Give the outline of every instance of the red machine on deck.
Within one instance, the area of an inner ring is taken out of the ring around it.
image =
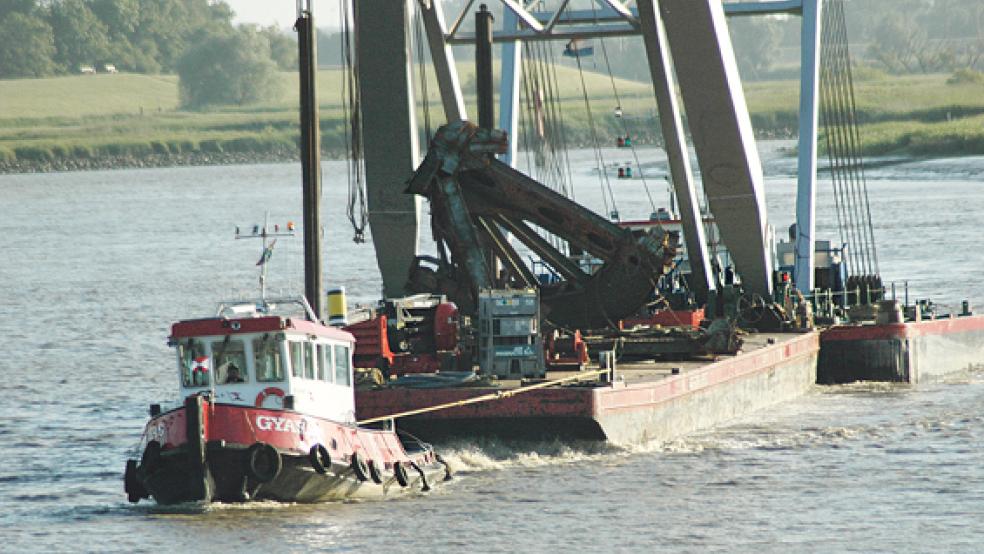
[[[461,322],[458,307],[442,295],[420,294],[401,298],[384,300],[374,316],[367,320],[350,325],[344,328],[356,337],[355,361],[356,367],[376,367],[391,375],[400,375],[414,373],[427,373],[444,370],[470,369],[470,350],[461,346]]]

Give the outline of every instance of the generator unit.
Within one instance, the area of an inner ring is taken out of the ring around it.
[[[506,379],[537,378],[545,377],[544,353],[542,339],[539,331],[540,323],[540,305],[538,289],[482,289],[479,293],[478,329],[479,365],[482,373]]]

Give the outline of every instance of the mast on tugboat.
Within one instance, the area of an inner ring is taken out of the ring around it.
[[[269,212],[266,212],[263,226],[261,230],[258,225],[253,225],[253,233],[250,235],[244,235],[240,233],[240,229],[237,225],[235,239],[261,238],[263,241],[263,247],[260,258],[256,265],[261,267],[259,279],[260,289],[260,300],[264,311],[268,308],[267,304],[266,287],[267,262],[272,254],[272,250],[276,242],[276,237],[291,237],[295,236],[293,222],[287,222],[286,232],[281,232],[278,224],[274,226],[274,231],[270,233]],[[268,244],[267,239],[273,237],[273,241]]]
[[[320,212],[321,186],[319,113],[316,95],[317,62],[316,49],[316,29],[314,24],[311,0],[297,0],[297,18],[294,29],[298,33],[299,59],[301,153],[303,184],[304,263],[305,281],[305,296],[318,322],[324,321],[324,295],[321,252],[321,237],[322,233]]]

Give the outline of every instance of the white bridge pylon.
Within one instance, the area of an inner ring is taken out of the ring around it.
[[[812,291],[818,69],[820,0],[770,0],[722,4],[720,0],[637,0],[632,7],[618,0],[596,0],[590,9],[573,9],[571,0],[558,0],[553,10],[531,10],[520,0],[483,0],[490,5],[501,4],[502,28],[493,33],[493,41],[503,45],[499,124],[515,138],[522,41],[641,35],[644,39],[674,188],[680,208],[698,295],[703,296],[714,287],[680,111],[674,91],[678,84],[710,209],[747,291],[768,298],[772,290],[773,253],[764,199],[763,175],[724,15],[798,14],[803,16],[797,229],[795,285],[802,291]],[[399,103],[381,101],[377,107],[390,118],[402,119],[389,125],[377,120],[377,126],[364,128],[370,219],[375,243],[392,236],[405,245],[407,236],[416,236],[416,220],[403,219],[398,223],[371,214],[387,212],[387,197],[402,196],[401,182],[375,180],[369,171],[371,160],[419,159],[415,137],[407,137],[407,123],[413,121],[412,102],[401,100],[404,94],[414,95],[410,83]],[[448,121],[467,118],[450,45],[474,44],[475,36],[464,24],[476,7],[476,0],[469,0],[453,18],[446,19],[441,0],[417,0]],[[413,0],[357,0],[364,17],[356,17],[357,34],[373,36],[358,41],[383,51],[403,53],[378,66],[359,61],[361,91],[392,89],[395,64],[406,62],[399,79],[411,76],[410,41],[406,17],[380,18],[368,5],[399,4],[401,15],[407,13]],[[377,247],[386,295],[403,294],[391,286],[406,279],[406,268],[385,260]],[[363,93],[363,111],[374,109]],[[412,259],[414,252],[398,257],[402,260]],[[395,197],[398,206],[408,200]],[[382,150],[372,153],[370,143]]]

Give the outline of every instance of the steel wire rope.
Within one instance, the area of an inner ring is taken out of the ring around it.
[[[849,102],[850,96],[850,89],[846,78],[849,71],[849,58],[846,50],[847,42],[846,28],[842,17],[837,17],[836,2],[834,2],[834,9],[830,10],[835,37],[835,43],[837,55],[835,62],[839,64],[840,69],[837,73],[840,112],[843,122],[841,133],[845,148],[843,154],[846,159],[847,173],[853,211],[852,217],[861,245],[860,255],[863,261],[864,274],[871,275],[873,270],[870,252],[872,241],[866,230],[864,207],[866,203],[866,196],[862,195],[860,179],[857,170],[858,157],[852,131],[856,125],[854,120],[852,107]]]
[[[361,124],[361,105],[359,90],[357,60],[353,52],[348,0],[339,0],[341,26],[340,40],[343,57],[343,74],[341,79],[343,114],[348,119],[347,124],[343,125],[347,154],[348,195],[347,202],[347,216],[354,230],[353,242],[365,243],[365,230],[368,223],[368,216],[362,147]]]
[[[846,235],[849,248],[850,268],[852,273],[861,274],[865,272],[862,240],[858,232],[855,220],[854,196],[851,192],[851,184],[849,180],[849,172],[842,154],[846,149],[846,145],[843,130],[845,124],[839,86],[840,67],[837,46],[837,38],[834,34],[834,26],[829,12],[825,18],[829,24],[824,26],[824,49],[828,54],[823,58],[824,74],[824,82],[821,103],[825,123],[828,148],[828,157],[835,194],[843,211],[843,224],[841,231]]]
[[[424,51],[423,22],[423,16],[420,5],[416,3],[415,16],[414,39],[416,50],[416,64],[418,67],[419,90],[421,98],[424,117],[424,131],[426,139],[426,143],[429,145],[432,138],[432,132],[430,108],[429,93],[426,68],[427,64],[426,56]]]
[[[581,84],[583,98],[588,119],[592,140],[592,145],[595,157],[596,165],[599,172],[599,182],[601,186],[602,197],[606,212],[609,217],[618,215],[618,211],[615,203],[615,199],[607,173],[607,169],[604,158],[598,143],[597,132],[592,113],[581,61],[580,56],[576,48],[573,48]],[[606,195],[606,187],[611,199],[611,209],[609,209],[609,199]]]
[[[847,223],[850,227],[856,240],[855,257],[860,274],[867,274],[869,270],[867,262],[868,260],[866,242],[859,220],[858,201],[854,175],[851,169],[850,148],[847,131],[849,125],[843,80],[844,60],[841,47],[843,38],[839,30],[833,11],[829,10],[827,14],[830,32],[831,46],[831,62],[833,69],[831,76],[832,101],[834,105],[832,115],[835,120],[836,141],[834,154],[838,160],[838,170],[842,172],[841,176],[848,214]]]
[[[569,142],[567,138],[567,127],[564,117],[563,105],[556,71],[557,65],[553,51],[544,44],[541,48],[543,52],[543,63],[547,76],[546,80],[549,99],[549,116],[551,133],[557,136],[559,140],[558,150],[561,154],[557,160],[557,170],[565,184],[565,195],[576,201],[576,195],[574,187],[573,173],[570,162],[569,149]]]
[[[628,126],[624,117],[624,110],[619,92],[618,91],[612,70],[605,41],[603,37],[599,37],[598,39],[601,46],[606,68],[615,99],[617,112],[616,117],[620,123],[625,137],[629,137]],[[655,213],[657,209],[647,182],[644,170],[634,144],[630,141],[629,147],[632,154],[647,197],[651,208],[651,213]],[[595,25],[598,26],[597,11],[597,5],[592,2],[592,8]],[[658,222],[658,226],[662,229],[662,224]]]
[[[873,228],[863,158],[861,154],[862,142],[857,117],[856,102],[853,75],[850,62],[850,49],[843,0],[834,0],[837,19],[841,28],[847,85],[849,109],[848,114],[851,125],[852,153],[856,161],[854,165],[860,185],[860,193],[863,197],[864,213],[868,235],[871,260],[869,260],[873,274],[879,274],[876,244]]]

